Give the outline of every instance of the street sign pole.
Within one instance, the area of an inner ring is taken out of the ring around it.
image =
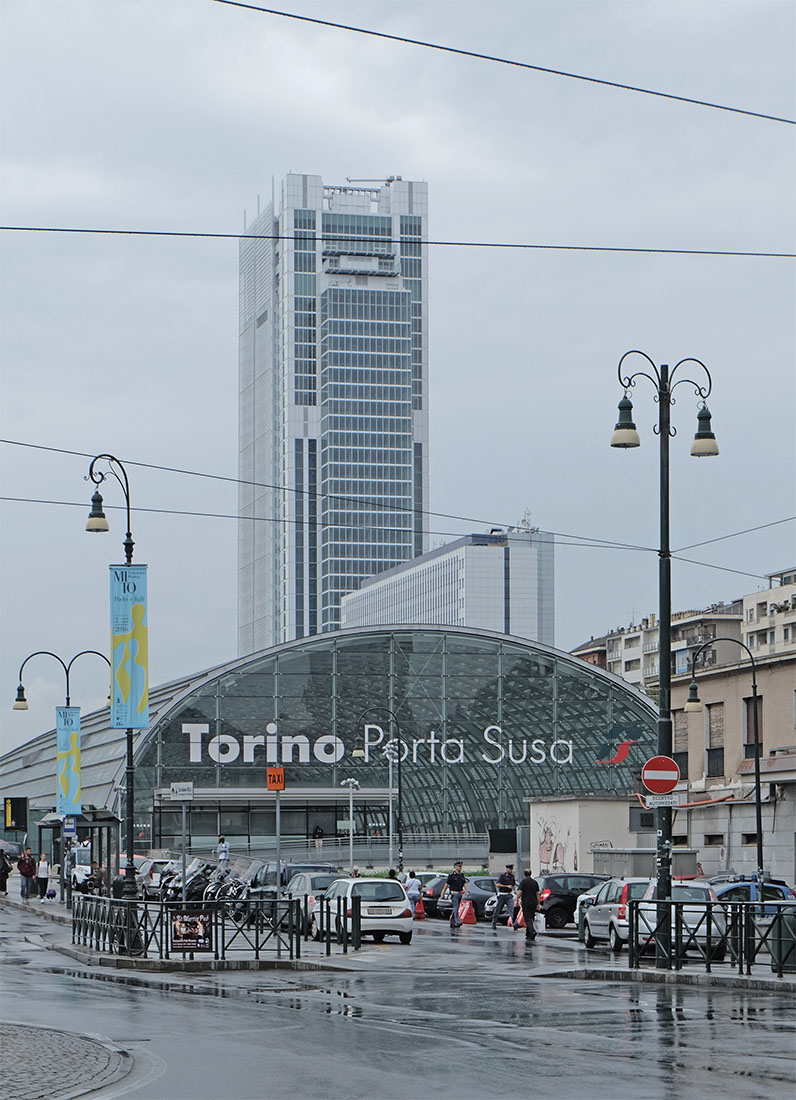
[[[170,801],[181,801],[182,817],[182,856],[181,867],[182,873],[181,877],[182,881],[181,899],[184,909],[186,902],[186,858],[187,836],[187,803],[193,800],[194,791],[192,782],[180,782],[170,784]]]

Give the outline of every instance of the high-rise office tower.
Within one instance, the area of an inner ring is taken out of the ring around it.
[[[247,225],[240,243],[239,471],[238,649],[242,655],[284,641],[338,628],[341,599],[365,578],[417,556],[427,548],[425,514],[428,508],[427,319],[427,184],[395,178],[327,187],[319,175],[288,174],[269,206]]]

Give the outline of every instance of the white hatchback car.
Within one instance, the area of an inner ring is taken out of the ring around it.
[[[410,905],[404,886],[397,880],[378,878],[358,878],[338,878],[327,888],[323,904],[329,903],[330,920],[339,939],[342,934],[342,922],[338,915],[340,909],[344,910],[347,932],[351,933],[352,897],[358,897],[361,902],[361,931],[363,935],[371,935],[376,942],[382,942],[387,934],[397,934],[402,944],[408,944],[412,941],[413,919]],[[314,939],[319,939],[321,934],[320,913],[316,910],[312,917],[311,930]]]

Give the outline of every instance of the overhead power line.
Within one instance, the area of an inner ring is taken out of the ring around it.
[[[738,257],[745,258],[796,258],[796,253],[707,249],[688,249],[644,247],[608,246],[572,244],[545,244],[541,243],[438,240],[423,240],[421,245],[455,248],[584,252]],[[234,240],[263,240],[278,241],[295,239],[293,234],[230,233],[194,231],[123,229],[82,227],[11,225],[0,225],[0,231],[15,232],[168,238]],[[334,241],[351,241],[360,244],[366,237],[348,237],[335,233]],[[379,237],[379,243],[397,245],[401,242]]]
[[[316,498],[367,505],[395,512],[417,513],[430,517],[489,527],[499,527],[508,534],[522,535],[522,529],[517,530],[515,525],[446,513],[393,506],[363,498],[344,498],[315,493]],[[541,543],[554,540],[556,546],[582,546],[586,548],[628,550],[653,553],[659,553],[654,547],[603,539],[596,536],[580,536],[569,532],[534,532]],[[787,523],[796,522],[796,514],[753,527],[729,533],[689,545],[673,552],[673,558],[691,564],[766,580],[767,576],[681,557],[684,551]],[[269,488],[304,496],[309,495],[309,491],[283,486],[275,486],[226,476],[123,459],[125,465],[129,466],[259,488]],[[242,517],[237,513],[220,513],[138,507],[135,511],[206,518],[242,519],[254,522],[297,522],[289,518],[279,517]],[[1,439],[0,443],[77,457],[90,458],[90,453]],[[32,498],[0,497],[1,501],[84,507],[84,502],[41,500]],[[427,531],[430,536],[461,537],[461,531]],[[552,539],[539,538],[539,535],[549,535]],[[379,528],[386,532],[390,528]]]
[[[311,491],[290,486],[277,485],[191,470],[141,462],[123,457],[124,466],[134,467],[218,481],[238,486],[242,485],[260,489],[264,488],[305,497],[312,496],[319,500],[338,502],[342,504],[354,504],[393,513],[418,514],[437,519],[449,520],[474,525],[499,528],[508,531],[509,527],[516,528],[516,524],[507,524],[502,522],[414,508],[410,506],[401,506],[361,497],[348,497]],[[0,439],[1,444],[90,459],[94,456],[88,453],[12,440]],[[560,537],[613,547],[647,551],[654,548],[599,539],[595,537],[549,532]],[[278,518],[241,516],[237,512],[233,518],[246,520],[263,518],[268,522],[281,522]],[[460,532],[428,532],[432,534],[460,535]]]
[[[792,125],[796,124],[796,120],[770,114],[628,84],[497,56],[355,26],[264,7],[235,0],[212,0],[217,3],[292,20],[387,40],[503,65],[524,69],[641,94]]]
[[[543,545],[570,546],[585,549],[628,551],[657,554],[655,548],[588,538],[584,536],[570,536],[554,532],[526,532],[535,534],[535,541]],[[198,518],[223,519],[238,521],[242,518],[249,522],[296,524],[304,521],[282,517],[241,517],[236,513],[224,513],[136,506],[135,511],[140,513]],[[35,504],[86,509],[85,501],[69,501],[35,498],[0,496],[0,501],[12,503]],[[673,559],[694,565],[767,581],[769,576],[681,557],[678,553],[672,553]],[[461,532],[439,531],[428,531],[430,535],[462,538]],[[107,511],[125,511],[125,506],[103,504]],[[386,533],[393,531],[405,533],[405,528],[380,528],[379,532]],[[335,523],[335,527],[354,529],[351,525]],[[514,533],[519,539],[524,531],[518,530]],[[548,538],[539,537],[542,535],[552,536]]]

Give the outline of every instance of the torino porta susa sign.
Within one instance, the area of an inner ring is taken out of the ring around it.
[[[370,723],[363,726],[361,738],[354,743],[364,752],[360,760],[366,764],[387,756],[388,746],[395,742],[404,761],[420,764],[467,764],[474,757],[484,764],[498,765],[502,763],[541,765],[549,763],[564,765],[573,764],[572,740],[534,738],[507,736],[499,725],[492,724],[482,729],[480,741],[475,748],[466,745],[463,738],[441,738],[432,729],[425,738],[390,738],[381,725]],[[346,747],[341,738],[326,733],[312,739],[305,735],[280,735],[276,721],[265,726],[265,732],[236,736],[227,733],[210,735],[210,725],[206,723],[182,723],[182,730],[188,739],[190,763],[201,763],[281,765],[309,763],[336,764],[345,759]]]

